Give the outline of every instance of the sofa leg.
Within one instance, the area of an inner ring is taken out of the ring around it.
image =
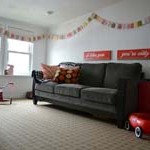
[[[122,120],[118,120],[117,123],[117,127],[121,129],[124,128],[124,121]]]
[[[34,97],[33,100],[33,104],[36,105],[37,105],[38,100]]]

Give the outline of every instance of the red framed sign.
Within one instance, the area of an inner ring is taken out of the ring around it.
[[[120,60],[128,60],[133,59],[131,60],[144,59],[150,59],[150,48],[148,49],[136,49],[122,50],[118,50],[117,53],[117,59]]]
[[[110,50],[107,50],[103,51],[90,51],[84,52],[84,59],[87,60],[94,60],[92,61],[97,60],[110,60],[111,58],[111,51]]]

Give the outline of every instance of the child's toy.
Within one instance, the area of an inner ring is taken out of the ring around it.
[[[15,84],[12,82],[10,82],[4,86],[0,86],[0,102],[5,102],[10,101],[10,104],[12,104],[12,98],[8,99],[4,99],[3,96],[3,89],[7,87],[9,85],[13,86]]]
[[[150,114],[148,113],[132,113],[129,117],[129,121],[126,121],[125,126],[126,129],[129,130],[133,128],[135,129],[135,136],[139,138],[141,138],[143,134],[150,134]]]
[[[129,129],[134,128],[135,130],[135,136],[139,138],[141,138],[143,134],[150,134],[150,79],[146,79],[141,81],[140,81],[138,85],[138,106],[137,113],[132,113],[129,117],[128,121],[125,122],[125,127],[127,130],[131,130]]]

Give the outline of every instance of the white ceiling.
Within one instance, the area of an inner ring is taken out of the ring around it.
[[[122,1],[120,0],[0,0],[0,17],[20,21],[45,27],[49,27],[51,25],[55,25],[83,15],[87,13],[92,12],[99,9],[104,8],[113,4]],[[53,11],[55,12],[51,15],[46,15],[47,10],[48,11]]]

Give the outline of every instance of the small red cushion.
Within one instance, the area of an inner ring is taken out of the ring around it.
[[[78,83],[80,73],[80,69],[76,67],[72,68],[57,68],[55,75],[53,79],[54,82],[61,83]]]

